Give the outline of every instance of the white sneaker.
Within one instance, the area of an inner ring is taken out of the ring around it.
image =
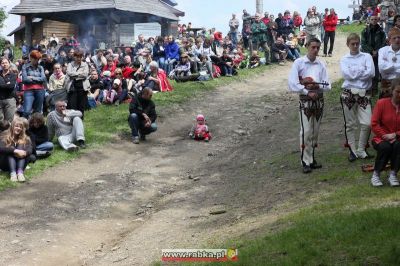
[[[11,172],[13,173],[10,173],[10,178],[11,182],[17,182],[18,181],[17,174],[15,172]]]
[[[388,180],[390,184],[390,186],[395,187],[399,186],[400,185],[399,181],[396,176],[392,175],[390,175],[388,179]]]
[[[378,176],[374,174],[371,179],[371,182],[372,186],[376,187],[380,187],[384,185],[383,184],[380,179],[379,176]]]
[[[365,159],[369,157],[367,153],[364,151],[356,151],[356,153],[357,157],[361,159]]]
[[[17,176],[18,181],[21,182],[25,182],[26,181],[25,177],[23,173],[18,173]]]

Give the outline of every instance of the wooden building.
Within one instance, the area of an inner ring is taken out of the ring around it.
[[[60,41],[63,37],[68,39],[71,35],[77,36],[79,32],[78,27],[74,24],[57,21],[51,20],[46,20],[39,18],[34,18],[32,22],[32,41],[34,44],[42,39],[43,36],[46,36],[48,39],[54,32]],[[10,36],[14,35],[14,43],[19,46],[24,41],[25,35],[25,17],[21,16],[21,25],[7,35]]]
[[[183,12],[178,10],[171,5],[177,2],[170,0],[103,0],[88,0],[84,1],[76,0],[21,0],[21,3],[14,7],[10,12],[12,14],[20,15],[25,17],[25,22],[23,26],[24,30],[24,40],[31,46],[32,40],[36,38],[36,31],[50,36],[56,28],[64,28],[65,31],[61,32],[55,31],[59,38],[70,35],[72,30],[79,39],[90,33],[100,38],[98,41],[104,41],[107,46],[116,46],[121,44],[121,33],[125,40],[130,33],[133,37],[133,25],[140,23],[158,23],[161,27],[161,35],[176,34],[179,17],[184,16]],[[67,24],[54,24],[53,26],[54,21],[72,24],[75,26],[67,26]],[[32,22],[38,18],[43,19],[41,22]],[[42,26],[36,24],[42,22]],[[14,30],[14,34],[19,31]]]

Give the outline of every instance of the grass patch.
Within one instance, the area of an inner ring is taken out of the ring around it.
[[[361,34],[362,30],[366,27],[365,23],[353,23],[351,24],[345,25],[341,25],[337,26],[337,31],[343,33],[356,33]]]
[[[29,179],[39,174],[45,170],[56,165],[69,161],[79,156],[88,151],[98,148],[107,143],[119,135],[128,136],[130,131],[127,121],[129,112],[127,104],[122,104],[118,106],[100,106],[92,110],[85,112],[85,131],[86,141],[88,145],[88,149],[82,152],[72,153],[68,153],[63,150],[57,145],[53,155],[44,160],[40,160],[33,164],[30,169],[25,172],[28,179]],[[197,82],[177,83],[173,80],[171,85],[175,88],[172,92],[160,93],[155,94],[153,98],[157,106],[162,108],[157,110],[161,114],[163,109],[170,106],[184,103],[200,94],[214,89],[220,86],[224,86],[245,80],[255,75],[261,74],[274,66],[262,66],[255,69],[247,69],[239,70],[239,75],[232,77],[223,77],[205,82]],[[7,188],[16,187],[17,185],[9,181],[9,173],[0,173],[0,191]]]
[[[243,243],[239,251],[239,263],[228,263],[228,265],[349,265],[400,265],[400,249],[398,244],[400,240],[400,234],[397,229],[397,225],[400,215],[399,208],[395,207],[389,208],[375,209],[345,213],[326,215],[312,215],[295,222],[290,228],[276,234],[261,238],[249,244]]]

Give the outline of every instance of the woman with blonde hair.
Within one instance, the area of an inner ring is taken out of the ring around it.
[[[26,119],[18,117],[13,120],[10,128],[3,136],[0,142],[0,150],[2,153],[7,155],[7,160],[8,164],[7,166],[3,164],[1,166],[2,170],[10,171],[10,178],[12,182],[24,182],[25,180],[24,171],[28,162],[28,158],[32,153],[32,146],[30,138],[27,136],[26,131],[28,123]]]

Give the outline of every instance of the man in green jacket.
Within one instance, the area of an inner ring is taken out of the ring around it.
[[[260,47],[264,50],[265,54],[266,64],[270,64],[271,60],[270,53],[270,48],[268,45],[268,39],[267,32],[268,28],[267,27],[261,19],[261,15],[256,13],[255,20],[251,26],[252,35],[253,49],[258,50]]]
[[[372,89],[375,94],[378,90],[378,85],[380,76],[379,72],[378,63],[378,52],[380,48],[386,46],[386,35],[385,33],[378,23],[378,16],[370,16],[370,24],[362,31],[361,38],[361,51],[367,53],[371,54],[374,62],[375,68],[375,76],[373,79]]]

